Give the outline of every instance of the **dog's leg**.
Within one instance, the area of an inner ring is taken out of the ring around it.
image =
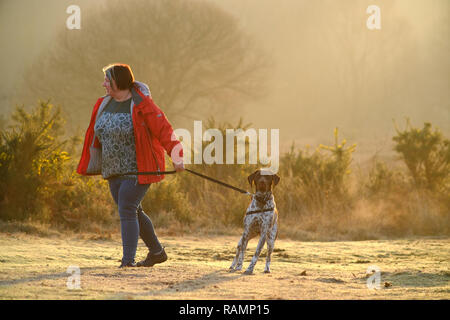
[[[267,252],[266,263],[264,271],[264,273],[270,273],[270,269],[271,257],[273,251],[277,233],[277,223],[276,221],[274,225],[272,228],[269,232],[268,234],[267,245]]]
[[[244,274],[252,274],[255,266],[266,240],[267,234],[267,230],[263,230],[265,231],[261,232],[261,236],[257,246],[256,251],[252,259],[250,264]]]
[[[245,233],[244,233],[238,243],[236,251],[236,255],[229,269],[232,270],[234,270],[238,261],[240,254],[241,256],[242,249],[242,245],[244,241]]]
[[[238,258],[238,262],[236,268],[237,271],[242,270],[243,263],[244,259],[245,253],[249,239],[250,239],[248,231],[242,238],[241,250]]]

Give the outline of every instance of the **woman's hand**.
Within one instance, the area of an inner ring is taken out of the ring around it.
[[[184,165],[184,163],[182,162],[177,163],[173,162],[174,167],[177,172],[180,172],[185,170]]]

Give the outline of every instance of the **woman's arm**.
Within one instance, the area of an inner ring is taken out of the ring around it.
[[[172,127],[170,123],[162,110],[155,104],[151,98],[149,98],[151,112],[144,113],[144,119],[146,124],[153,136],[157,138],[163,147],[171,158],[174,163],[174,166],[177,171],[180,171],[184,169],[183,162],[183,149],[181,143],[178,138],[174,132]]]

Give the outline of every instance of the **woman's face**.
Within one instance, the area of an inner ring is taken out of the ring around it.
[[[107,94],[110,95],[114,93],[117,89],[117,87],[115,83],[114,79],[111,80],[111,82],[105,74],[103,85],[102,85],[105,89]]]

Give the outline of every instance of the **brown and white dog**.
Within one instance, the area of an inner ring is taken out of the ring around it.
[[[252,274],[253,270],[266,241],[267,241],[267,252],[266,263],[264,273],[270,273],[270,268],[271,256],[278,231],[278,213],[272,192],[272,188],[278,184],[280,177],[267,170],[258,169],[247,178],[252,188],[254,181],[256,188],[256,193],[252,196],[252,200],[247,210],[244,219],[244,229],[243,234],[238,243],[236,255],[230,267],[230,271],[241,270],[242,268],[245,251],[249,240],[259,234],[260,238],[254,255],[249,266],[244,274]]]

